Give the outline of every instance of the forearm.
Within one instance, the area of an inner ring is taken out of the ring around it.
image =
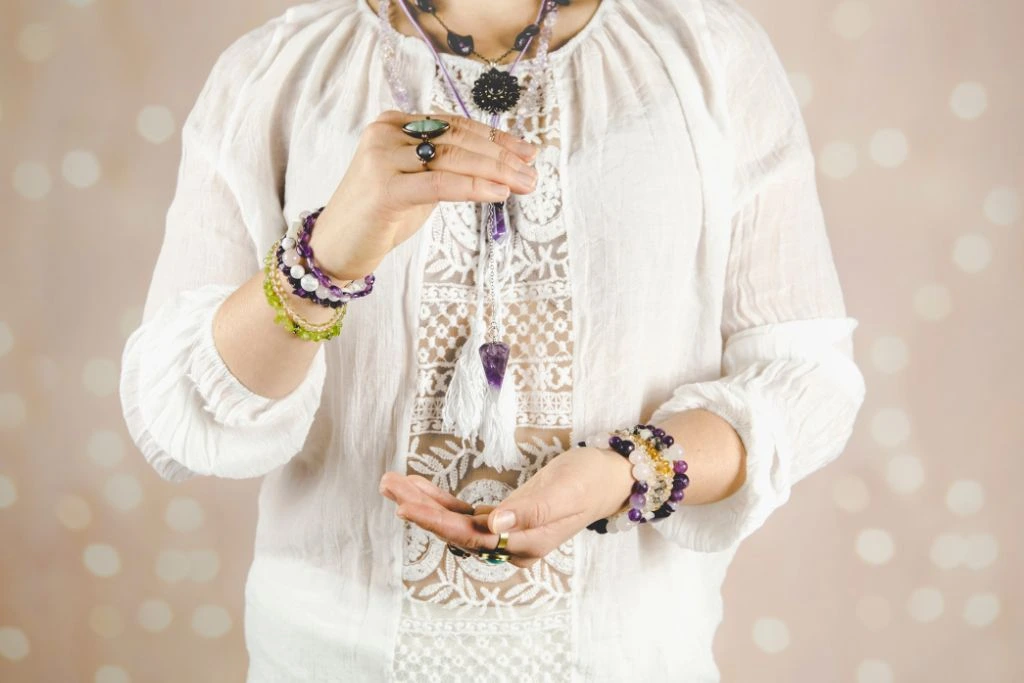
[[[694,409],[675,413],[668,418],[652,424],[665,430],[684,450],[684,459],[687,463],[690,480],[682,504],[689,505],[712,503],[728,497],[740,489],[745,480],[746,472],[746,451],[740,437],[729,423],[714,413],[703,409]],[[609,479],[609,486],[619,493],[624,492],[622,507],[626,507],[633,482],[631,467],[627,460],[615,454],[615,463],[610,463],[617,473]],[[609,449],[600,452],[613,454]]]
[[[218,309],[213,319],[213,336],[218,352],[233,375],[252,392],[273,399],[284,397],[294,390],[308,373],[311,362],[321,342],[304,340],[288,331],[283,325],[274,322],[275,311],[267,301],[263,288],[264,275],[261,270],[229,296]],[[311,323],[322,323],[331,319],[335,311],[294,295],[280,273],[275,273],[288,293],[288,306]]]
[[[654,424],[669,433],[684,450],[683,458],[687,463],[690,480],[682,504],[689,505],[712,503],[728,497],[740,489],[745,480],[746,470],[746,453],[742,440],[730,424],[715,413],[702,409],[695,409],[675,413],[669,417]]]

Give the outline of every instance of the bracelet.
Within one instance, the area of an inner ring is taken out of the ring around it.
[[[587,528],[600,534],[626,531],[642,523],[660,521],[675,512],[684,497],[684,489],[689,486],[688,465],[683,458],[684,450],[663,429],[646,424],[638,424],[630,429],[599,433],[577,444],[582,447],[610,448],[633,463],[632,473],[634,482],[626,508],[612,515],[589,524]]]
[[[319,324],[311,323],[290,308],[286,303],[287,295],[281,291],[280,286],[276,279],[272,259],[280,244],[279,240],[271,246],[264,259],[264,275],[263,288],[267,301],[275,311],[274,322],[282,325],[296,336],[309,341],[321,341],[333,338],[340,334],[342,321],[347,310],[347,306],[340,307],[332,319],[328,322]]]
[[[292,230],[286,239],[286,249],[294,248],[295,257],[285,261],[291,268],[290,274],[299,280],[302,291],[297,293],[320,302],[333,299],[346,302],[352,299],[364,297],[372,292],[376,276],[371,273],[360,279],[351,281],[343,286],[338,286],[317,265],[310,241],[317,219],[326,207],[321,207],[313,212],[301,212],[299,221],[293,224]],[[298,263],[298,257],[305,258],[305,267]]]
[[[286,237],[281,240],[276,252],[277,267],[285,276],[291,286],[292,292],[300,297],[309,299],[313,302],[326,307],[338,308],[346,304],[348,300],[343,300],[318,283],[314,276],[306,271],[305,267],[300,261],[300,257],[294,248],[286,248],[285,244],[290,242],[293,247],[295,243],[292,238]]]

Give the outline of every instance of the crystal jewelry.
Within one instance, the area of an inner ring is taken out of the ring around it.
[[[320,305],[336,308],[355,298],[361,298],[372,292],[375,276],[372,272],[361,279],[350,281],[341,286],[334,283],[317,265],[310,241],[317,219],[326,207],[321,207],[313,212],[303,211],[282,240],[278,253],[278,268],[285,273],[296,295],[306,298]]]
[[[423,168],[427,169],[427,163],[436,157],[436,146],[429,140],[444,133],[450,128],[450,124],[444,120],[433,119],[428,114],[425,118],[408,122],[402,127],[402,131],[412,137],[423,140],[416,148],[416,153],[422,164]]]
[[[638,424],[630,429],[598,433],[577,444],[581,447],[609,448],[631,461],[634,481],[627,507],[610,516],[591,523],[586,527],[600,534],[625,531],[645,522],[658,522],[674,512],[684,497],[684,489],[689,486],[688,465],[683,459],[684,451],[663,429],[647,424]]]
[[[454,555],[461,558],[468,557],[471,553],[461,548],[450,543],[447,543],[447,547],[450,552]]]
[[[330,339],[340,334],[343,319],[347,310],[347,306],[339,307],[331,320],[321,324],[311,323],[291,309],[287,303],[287,296],[280,288],[280,284],[275,276],[275,270],[272,264],[273,256],[278,250],[281,241],[279,238],[269,249],[264,259],[264,276],[263,287],[266,299],[275,311],[274,322],[282,325],[296,336],[309,341],[321,341]]]
[[[476,270],[477,300],[471,320],[469,337],[459,351],[453,375],[446,392],[442,414],[442,427],[465,439],[480,438],[484,444],[478,460],[500,472],[507,468],[521,468],[528,462],[516,444],[517,410],[516,390],[513,381],[504,381],[510,355],[510,345],[504,341],[502,294],[499,278],[512,278],[510,224],[506,202],[489,202],[484,205],[484,229],[480,234],[479,264]],[[412,112],[409,94],[398,76],[396,38],[398,34],[390,25],[389,14],[390,0],[381,0],[378,12],[384,38],[381,44],[389,86],[397,104],[406,112]],[[548,47],[553,25],[557,19],[559,1],[543,0],[535,22],[540,28],[537,58],[533,63],[542,73],[546,68]],[[473,118],[445,63],[404,2],[399,0],[400,7],[432,52],[454,98],[467,118]],[[508,73],[513,74],[535,35],[530,35]],[[490,127],[497,130],[499,118],[497,111],[480,106],[490,113]],[[491,300],[490,322],[485,321],[485,292]],[[537,78],[531,80],[531,93],[537,86]]]
[[[475,554],[478,558],[491,564],[500,564],[506,562],[512,556],[506,550],[510,532],[506,531],[499,533],[499,539],[495,549],[488,551],[479,551]]]
[[[571,0],[542,0],[540,13],[537,20],[524,27],[516,36],[513,46],[496,59],[489,59],[475,51],[473,38],[471,34],[462,35],[455,32],[443,21],[437,11],[433,0],[416,0],[416,4],[420,11],[431,13],[447,32],[447,43],[452,52],[463,57],[474,55],[490,65],[490,69],[480,75],[472,88],[473,99],[477,106],[494,114],[508,110],[515,106],[519,100],[521,89],[518,79],[509,72],[503,72],[497,68],[499,62],[513,51],[525,52],[534,36],[540,32],[539,24],[545,13],[556,5],[568,6]]]
[[[326,207],[322,207],[312,212],[303,212],[300,216],[302,226],[295,249],[306,261],[308,270],[316,279],[319,284],[327,289],[329,293],[343,301],[364,297],[372,292],[375,279],[373,272],[360,279],[350,281],[346,284],[341,286],[336,285],[318,266],[310,243],[313,230],[319,217]]]

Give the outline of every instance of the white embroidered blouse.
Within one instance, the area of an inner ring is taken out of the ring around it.
[[[220,302],[258,269],[266,251],[299,213],[325,204],[342,177],[364,126],[385,109],[398,108],[382,60],[393,59],[416,112],[460,112],[427,45],[388,26],[384,33],[366,0],[326,0],[297,5],[238,39],[219,57],[183,128],[180,172],[141,325],[125,343],[120,391],[127,427],[147,461],[168,481],[197,476],[262,477],[255,557],[245,588],[249,681],[521,681],[720,680],[711,645],[722,616],[721,583],[738,544],[789,498],[791,486],[842,453],[863,400],[864,384],[851,352],[856,319],[847,317],[816,188],[814,160],[799,105],[764,29],[733,0],[604,0],[583,30],[548,55],[547,70],[524,58],[517,70],[527,94],[501,125],[542,145],[537,190],[509,198],[515,277],[505,293],[511,376],[518,391],[516,440],[529,465],[499,474],[474,460],[481,447],[443,432],[439,413],[457,349],[466,336],[474,298],[480,208],[474,203],[441,202],[420,231],[381,262],[373,295],[350,303],[341,336],[322,344],[302,384],[281,400],[253,394],[228,371],[213,343],[211,318]],[[397,518],[377,487],[385,470],[420,473],[468,502],[496,504],[551,459],[597,430],[622,427],[702,407],[728,420],[746,444],[748,474],[741,491],[712,505],[684,505],[667,520],[625,533],[600,535],[585,529],[528,570],[454,557],[439,538]],[[475,118],[483,118],[467,93],[485,65],[473,59],[441,53]],[[384,55],[382,37],[394,39],[394,55]]]

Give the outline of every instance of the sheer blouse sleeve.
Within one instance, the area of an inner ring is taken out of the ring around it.
[[[800,108],[784,68],[763,27],[732,0],[709,0],[706,4],[709,34],[723,76],[731,131],[736,153],[732,233],[721,325],[724,344],[721,378],[682,385],[652,415],[653,422],[680,411],[702,408],[721,416],[738,432],[747,452],[744,486],[725,499],[704,505],[682,505],[675,514],[651,526],[684,548],[705,552],[728,550],[762,526],[770,514],[788,500],[793,484],[838,458],[849,438],[865,393],[864,379],[853,359],[852,333],[859,321],[847,315],[816,187],[815,162]]]
[[[182,152],[175,193],[166,215],[166,228],[145,304],[142,324],[129,337],[123,349],[120,391],[123,412],[130,435],[154,470],[165,479],[177,482],[200,474],[236,478],[260,476],[290,460],[301,448],[320,400],[325,374],[324,350],[320,347],[303,382],[289,395],[275,400],[253,393],[228,370],[214,343],[211,319],[222,301],[262,267],[252,235],[283,233],[286,227],[282,209],[281,188],[285,155],[273,120],[272,87],[260,80],[282,42],[282,20],[275,19],[239,38],[219,56],[182,128]]]

